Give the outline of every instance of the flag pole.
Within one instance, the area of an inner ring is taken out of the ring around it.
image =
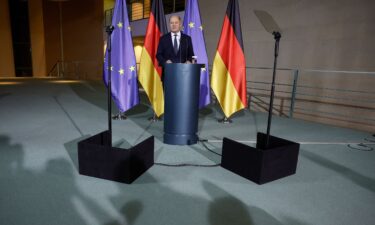
[[[112,120],[111,113],[112,115],[111,109],[112,107],[111,102],[111,35],[114,29],[114,26],[111,25],[106,27],[107,39],[107,44],[108,62],[108,69],[107,67],[108,75],[108,125],[109,137],[108,144],[111,148],[112,144]]]

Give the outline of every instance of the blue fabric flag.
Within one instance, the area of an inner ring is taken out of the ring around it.
[[[208,60],[205,43],[203,31],[203,27],[201,23],[201,20],[199,8],[197,0],[186,0],[185,12],[184,19],[183,27],[184,29],[184,33],[191,36],[193,45],[194,52],[197,57],[197,63],[203,64],[207,65],[201,71],[200,88],[199,109],[209,104],[211,100],[210,95],[210,86],[208,68]]]
[[[122,112],[126,111],[139,103],[139,98],[137,78],[137,67],[136,62],[129,23],[128,14],[126,6],[126,0],[116,0],[112,22],[112,24],[115,28],[112,34],[111,39],[112,46],[111,51],[111,65],[108,65],[108,51],[106,49],[104,65],[104,74],[103,78],[106,85],[108,86],[108,66],[111,69],[112,97],[119,110]]]

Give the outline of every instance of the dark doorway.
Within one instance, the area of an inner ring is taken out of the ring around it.
[[[29,18],[28,7],[28,0],[9,0],[9,8],[11,23],[12,36],[14,57],[15,68],[15,72],[17,77],[29,77],[33,76],[32,71],[31,44],[30,39]]]

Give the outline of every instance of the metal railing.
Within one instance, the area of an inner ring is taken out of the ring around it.
[[[317,70],[297,69],[282,68],[277,69],[275,95],[273,113],[281,116],[291,118],[297,118],[307,120],[319,121],[324,119],[323,123],[336,124],[340,123],[348,127],[356,127],[363,130],[375,131],[375,72],[350,71]],[[246,67],[247,73],[248,110],[268,112],[272,75],[272,68],[264,67]],[[76,61],[64,62],[58,61],[54,66],[48,75],[52,77],[56,77],[72,79],[87,79],[90,73],[97,73],[103,69],[98,63],[85,61]],[[212,92],[213,105],[216,101],[215,97]],[[212,71],[212,67],[210,64],[210,75]]]
[[[97,62],[91,61],[57,61],[52,68],[48,74],[49,77],[52,77],[68,79],[87,79],[93,74],[97,74],[98,71],[101,71],[101,66]]]
[[[308,118],[318,120],[325,120],[324,123],[341,124],[353,124],[357,127],[363,127],[367,130],[375,129],[375,72],[351,71],[320,70],[298,69],[282,69],[277,70],[277,78],[275,96],[274,112],[282,116],[293,118],[297,113],[297,118]],[[248,76],[247,82],[249,109],[257,111],[267,111],[268,107],[271,85],[272,68],[262,67],[246,67]]]

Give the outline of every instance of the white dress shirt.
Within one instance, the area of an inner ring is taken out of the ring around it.
[[[181,32],[180,31],[176,33],[171,32],[171,34],[172,40],[171,38],[172,42],[172,46],[173,46],[174,38],[175,38],[175,34],[177,34],[176,39],[177,37],[177,42],[178,50],[180,45]]]

